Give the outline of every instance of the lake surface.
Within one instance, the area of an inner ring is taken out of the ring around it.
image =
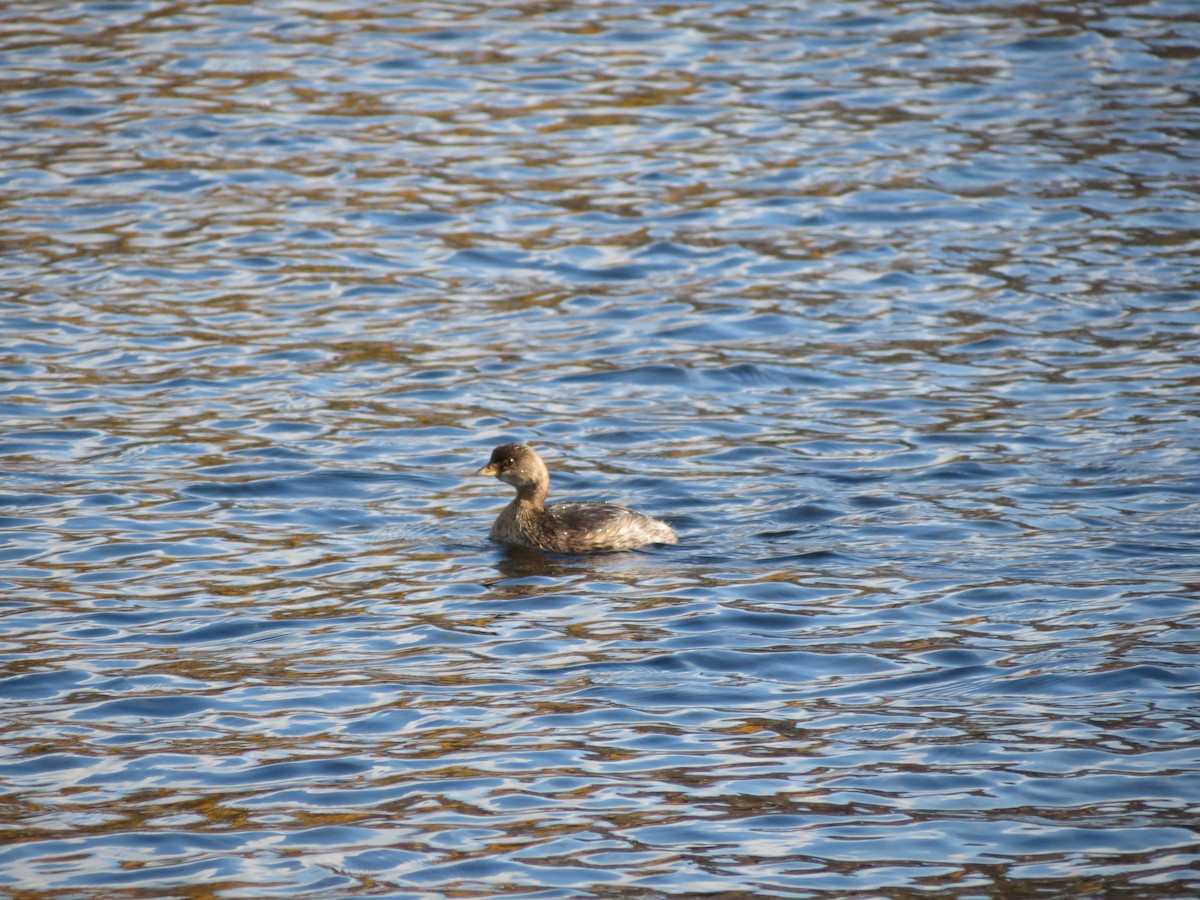
[[[1186,0],[1122,4],[822,3],[18,3],[0,9],[0,699],[0,894],[14,898],[335,897],[1191,897],[1200,892],[1200,19]],[[674,524],[680,545],[589,557],[505,553],[485,537],[510,488],[472,475],[498,443],[515,438],[542,448],[558,498],[616,499]]]

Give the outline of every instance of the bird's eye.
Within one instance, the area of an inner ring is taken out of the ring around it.
[[[514,464],[514,460],[511,458],[507,458],[503,463],[503,468],[509,468]]]

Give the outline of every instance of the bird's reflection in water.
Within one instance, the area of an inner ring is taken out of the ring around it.
[[[588,555],[564,555],[523,548],[506,548],[493,564],[501,578],[488,583],[488,587],[497,593],[499,599],[541,593],[546,591],[557,592],[585,586],[594,589],[599,581],[612,585],[615,593],[626,587],[645,586],[657,579],[672,584],[674,580],[657,555],[644,552],[624,552]]]

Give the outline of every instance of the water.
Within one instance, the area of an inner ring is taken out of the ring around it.
[[[19,898],[567,896],[1179,897],[1200,894],[1200,666],[1196,661],[1200,572],[1200,208],[1196,187],[1200,26],[1188,2],[1059,5],[311,3],[19,3],[0,10],[2,275],[0,373],[1,893]],[[543,448],[559,498],[618,499],[676,525],[680,546],[587,558],[509,555],[484,540],[509,488],[471,475],[498,442],[517,437]]]

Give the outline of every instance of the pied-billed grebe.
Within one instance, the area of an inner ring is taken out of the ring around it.
[[[618,505],[599,502],[562,502],[548,505],[544,502],[549,490],[549,473],[536,451],[528,444],[515,443],[496,446],[487,465],[478,470],[477,474],[493,476],[517,488],[517,497],[499,514],[488,536],[493,540],[507,545],[564,553],[581,553],[627,550],[653,543],[676,543],[676,536],[670,525]]]

